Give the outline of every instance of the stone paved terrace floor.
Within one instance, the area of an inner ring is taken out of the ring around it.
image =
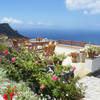
[[[84,82],[82,83],[87,86],[86,93],[85,94],[85,98],[81,100],[100,100],[100,75],[99,75],[95,77],[93,76],[87,76],[81,79],[80,82]]]

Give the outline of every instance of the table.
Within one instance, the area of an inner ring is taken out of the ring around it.
[[[50,40],[43,41],[45,40],[42,41],[30,40],[30,43],[32,43],[32,46],[35,47],[36,50],[41,50],[48,46],[50,41]]]

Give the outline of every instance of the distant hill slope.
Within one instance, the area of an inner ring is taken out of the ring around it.
[[[9,37],[7,38],[21,38],[25,36],[23,36],[16,31],[12,29],[8,23],[3,23],[1,24],[0,25],[0,35],[3,34],[7,36]]]

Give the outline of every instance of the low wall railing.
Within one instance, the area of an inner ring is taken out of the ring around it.
[[[80,42],[69,40],[64,40],[60,39],[56,42],[59,44],[62,44],[74,46],[79,46],[84,47],[86,44],[86,42]]]

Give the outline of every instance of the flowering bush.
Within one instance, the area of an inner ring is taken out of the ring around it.
[[[3,53],[5,54],[3,60],[3,67],[7,70],[7,74],[11,80],[12,79],[18,81],[22,80],[28,83],[31,88],[32,89],[37,93],[39,97],[44,98],[51,98],[51,100],[55,98],[57,99],[72,100],[77,98],[81,98],[83,96],[82,87],[78,87],[76,86],[77,78],[74,78],[74,70],[76,69],[75,65],[74,67],[71,66],[67,68],[64,66],[57,64],[54,67],[53,73],[46,73],[44,70],[46,69],[47,65],[48,64],[44,62],[46,61],[36,62],[41,59],[40,58],[38,54],[34,54],[34,52],[30,50],[30,52],[28,52],[23,48],[20,49],[20,51],[17,51],[12,48],[9,48],[9,50]],[[47,59],[46,57],[45,59]]]
[[[40,86],[37,95],[38,93],[38,95],[41,99],[45,98],[53,100],[55,98],[57,100],[59,99],[64,100],[76,100],[81,98],[82,96],[83,98],[84,92],[82,90],[82,86],[79,86],[79,87],[76,85],[78,78],[72,78],[72,76],[69,76],[70,77],[67,77],[67,83],[65,79],[66,76],[63,74],[66,72],[67,74],[67,76],[69,75],[68,74],[68,73],[73,72],[75,72],[73,71],[77,68],[75,66],[71,67],[73,66],[68,66],[67,68],[67,72],[66,71],[65,68],[64,66],[58,65],[57,65],[55,69],[54,68],[55,74],[53,74],[41,73],[43,74],[39,77],[38,78]]]
[[[3,99],[6,100],[12,100],[12,99],[16,94],[17,96],[17,90],[15,85],[13,88],[11,86],[7,86],[3,92]]]
[[[64,100],[75,100],[79,99],[83,97],[82,87],[81,86],[79,87],[76,86],[77,78],[71,79],[69,79],[69,84],[66,84],[61,78],[57,76],[58,77],[54,82],[53,77],[53,75],[51,75],[45,74],[45,76],[44,74],[40,80],[40,84],[41,84],[38,94],[38,95],[41,99],[45,98],[53,100],[55,98],[57,100],[59,99]]]
[[[75,52],[71,53],[71,56],[75,58],[80,55],[78,54],[80,53],[76,53]]]

